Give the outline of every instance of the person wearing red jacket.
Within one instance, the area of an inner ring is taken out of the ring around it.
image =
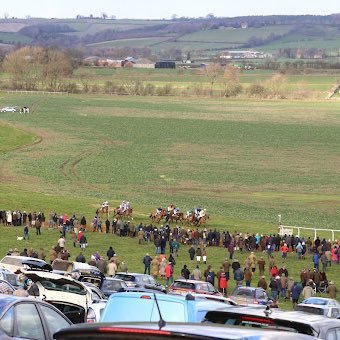
[[[288,248],[287,244],[285,242],[281,247],[282,258],[285,259],[287,258]]]
[[[166,285],[166,287],[167,287],[173,283],[173,267],[171,262],[169,262],[165,268]]]

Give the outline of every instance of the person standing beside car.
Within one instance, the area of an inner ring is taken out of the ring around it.
[[[150,268],[152,259],[148,253],[147,252],[143,259],[143,263],[145,268],[144,270],[144,274],[149,274],[150,276]]]

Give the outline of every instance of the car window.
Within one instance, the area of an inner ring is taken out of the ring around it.
[[[235,292],[237,293],[232,295],[243,296],[252,297],[254,295],[253,291],[245,289],[240,289]]]
[[[69,326],[69,323],[60,315],[57,312],[50,308],[46,306],[40,306],[41,309],[45,319],[46,319],[50,332],[51,336],[52,335],[60,329]]]
[[[331,329],[333,330],[328,331],[325,338],[327,340],[337,340],[337,336],[336,331],[335,329]]]
[[[143,276],[139,278],[138,277],[138,281],[143,283],[144,284],[149,284],[150,282],[148,276]]]
[[[187,289],[193,290],[195,289],[195,285],[192,283],[188,282],[176,281],[178,282],[174,282],[173,286],[174,288]]]
[[[14,313],[14,309],[15,308],[11,307],[2,318],[0,321],[0,326],[3,331],[8,335],[10,336],[12,335],[13,323]]]
[[[122,286],[122,285],[120,281],[116,281],[106,280],[103,283],[102,290],[109,290],[118,291]]]
[[[22,264],[21,260],[16,258],[14,258],[10,256],[8,256],[4,257],[1,261],[1,263],[12,265],[21,266]]]
[[[204,283],[197,285],[196,289],[199,290],[207,292],[209,292],[209,288],[208,283]]]
[[[209,292],[216,292],[216,289],[215,288],[212,284],[208,283],[207,286]]]
[[[187,321],[185,315],[185,308],[183,304],[173,301],[162,301],[158,300],[159,309],[160,309],[162,317],[165,321],[170,322],[185,322]],[[151,322],[156,322],[160,320],[159,312],[156,303],[153,306],[153,308],[151,318]]]
[[[135,277],[132,275],[121,274],[117,274],[116,273],[115,278],[120,279],[125,281],[129,281],[133,282],[135,281]]]
[[[267,296],[264,291],[260,290],[256,290],[256,299],[262,300],[266,300],[267,298]]]
[[[340,316],[340,310],[337,308],[332,308],[331,311],[331,317],[334,318],[339,318]],[[339,340],[340,338],[340,329],[339,331]]]
[[[151,276],[147,277],[149,278],[149,283],[153,285],[156,285],[157,283],[155,279]]]
[[[36,307],[33,303],[22,303],[15,306],[16,324],[16,337],[20,337],[25,338],[32,339],[36,340],[45,339],[45,336],[41,320]]]

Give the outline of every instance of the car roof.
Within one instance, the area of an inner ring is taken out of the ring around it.
[[[3,258],[0,262],[5,258],[9,258],[8,257],[17,259],[26,260],[34,260],[34,261],[46,263],[47,262],[43,260],[38,258],[32,257],[23,256],[15,255],[7,255],[3,257]]]
[[[188,279],[189,280],[185,279],[177,279],[173,281],[176,282],[185,282],[195,284],[202,284],[202,283],[206,284],[209,282],[196,280]]]
[[[103,323],[83,324],[73,325],[60,331],[55,334],[56,339],[62,339],[64,335],[81,334],[86,332],[86,335],[95,334],[95,330],[98,330],[102,335],[107,334],[106,339],[115,333],[133,333],[137,336],[138,335],[144,334],[145,338],[148,338],[148,331],[153,332],[149,334],[154,334],[159,337],[169,335],[169,333],[180,335],[181,339],[187,337],[194,339],[265,339],[269,340],[278,338],[279,336],[281,340],[292,339],[314,339],[311,337],[299,334],[286,332],[255,329],[250,329],[238,327],[229,327],[218,325],[211,325],[195,323],[166,323],[166,325],[161,328],[159,327],[159,323],[150,323],[136,322],[134,323]],[[141,329],[141,332],[136,331]],[[137,337],[141,338],[142,336]]]
[[[134,276],[152,276],[150,275],[141,273],[127,272],[129,273],[123,272],[116,272],[115,275],[116,275],[120,274],[118,275]]]

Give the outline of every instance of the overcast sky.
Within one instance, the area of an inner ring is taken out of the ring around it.
[[[87,16],[91,14],[95,16],[101,16],[102,13],[106,13],[110,18],[113,14],[118,19],[124,18],[141,19],[170,19],[173,15],[189,17],[203,17],[211,13],[218,17],[228,17],[254,15],[286,14],[291,15],[305,14],[324,15],[340,13],[340,0],[243,0],[239,1],[231,0],[131,0],[124,1],[120,0],[52,0],[1,0],[0,18],[7,14],[10,17],[25,18],[26,16],[52,18],[73,18],[78,14]]]

